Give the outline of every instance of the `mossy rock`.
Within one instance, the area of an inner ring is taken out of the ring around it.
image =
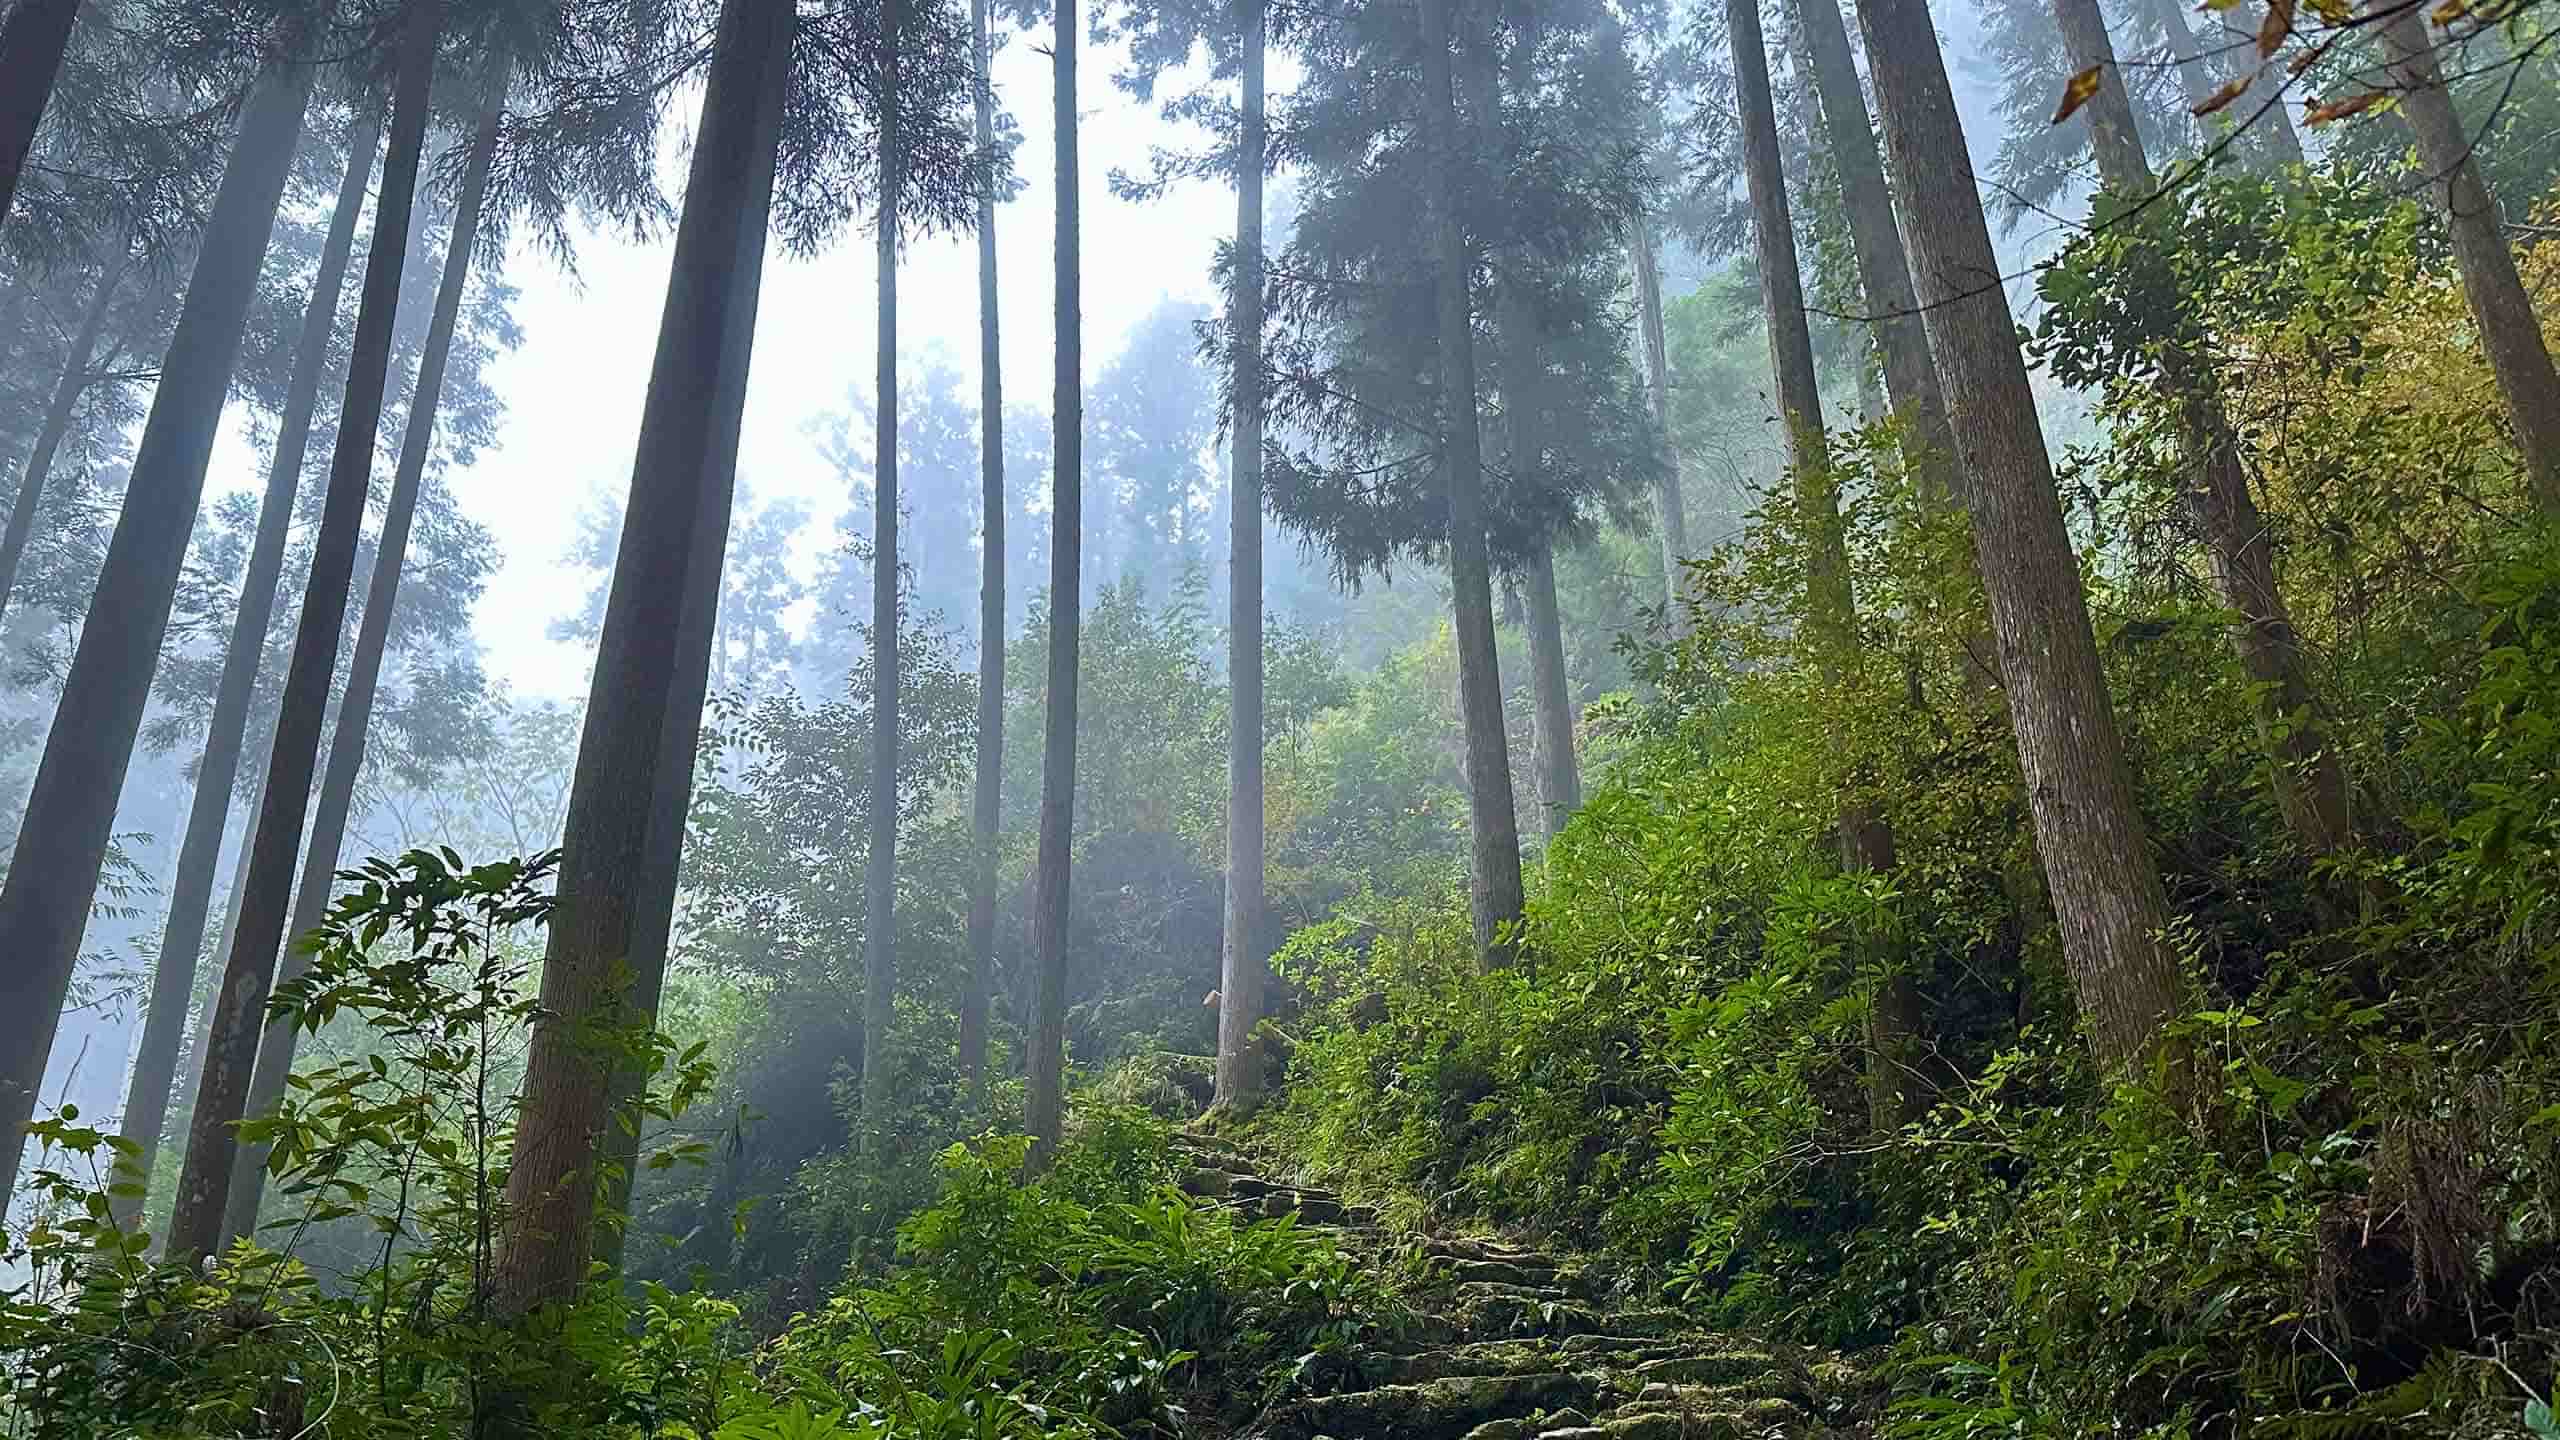
[[[1596,1377],[1550,1372],[1516,1376],[1468,1376],[1386,1386],[1351,1394],[1314,1397],[1301,1402],[1275,1434],[1291,1436],[1329,1435],[1358,1440],[1458,1440],[1488,1421],[1519,1417],[1589,1401],[1602,1386]]]

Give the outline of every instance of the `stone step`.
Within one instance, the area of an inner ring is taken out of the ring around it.
[[[1706,1346],[1681,1353],[1640,1361],[1631,1371],[1638,1382],[1717,1386],[1750,1385],[1760,1394],[1793,1394],[1804,1388],[1781,1358],[1770,1351],[1754,1347],[1709,1341]]]
[[[1552,1286],[1562,1271],[1553,1262],[1543,1261],[1459,1258],[1441,1258],[1440,1267],[1451,1279],[1458,1282],[1485,1282],[1527,1287]]]
[[[1490,1420],[1522,1418],[1591,1405],[1606,1391],[1606,1379],[1563,1371],[1520,1376],[1472,1376],[1384,1386],[1348,1394],[1312,1397],[1298,1402],[1264,1433],[1276,1440],[1312,1440],[1316,1436],[1361,1440],[1460,1440]]]
[[[1455,1377],[1521,1375],[1570,1370],[1575,1365],[1553,1345],[1539,1340],[1506,1339],[1470,1342],[1430,1348],[1399,1357],[1393,1364],[1397,1381],[1414,1382]]]

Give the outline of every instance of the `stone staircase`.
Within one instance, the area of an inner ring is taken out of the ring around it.
[[[1421,1314],[1405,1341],[1382,1359],[1370,1388],[1294,1397],[1265,1412],[1246,1433],[1265,1440],[1787,1440],[1863,1434],[1849,1414],[1863,1386],[1856,1371],[1839,1358],[1699,1330],[1680,1311],[1613,1300],[1592,1268],[1556,1254],[1484,1238],[1431,1235],[1420,1239],[1432,1279],[1412,1301]],[[1346,1250],[1378,1257],[1416,1241],[1390,1239],[1375,1212],[1328,1191],[1265,1179],[1245,1150],[1215,1137],[1183,1133],[1177,1140],[1196,1166],[1185,1189],[1257,1217],[1295,1215],[1302,1225],[1333,1230]]]

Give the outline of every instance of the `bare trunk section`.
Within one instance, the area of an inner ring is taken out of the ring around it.
[[[1664,441],[1661,473],[1656,483],[1655,504],[1664,571],[1666,619],[1674,638],[1686,635],[1683,562],[1687,554],[1686,519],[1678,447],[1672,442],[1667,350],[1656,240],[1648,218],[1638,217],[1633,243],[1640,320],[1647,363],[1650,402]]]
[[[5,612],[48,479],[80,399],[93,379],[90,368],[127,261],[121,253],[101,267],[33,444],[0,543],[0,616]]]
[[[2534,497],[2545,516],[2560,516],[2560,378],[2502,229],[2498,203],[2481,178],[2472,154],[2473,144],[2445,86],[2419,7],[2383,0],[2395,8],[2381,30],[2403,113],[2417,138],[2419,156],[2446,222],[2467,299],[2521,452]]]
[[[897,299],[899,153],[898,0],[883,0],[881,23],[884,35],[879,153],[882,187],[878,216],[878,413],[875,461],[872,664],[871,809],[865,872],[865,993],[862,1036],[863,1138],[867,1147],[880,1141],[887,1102],[896,956],[895,928],[899,695],[899,555]]]
[[[282,568],[321,384],[328,367],[337,314],[381,129],[381,112],[373,108],[362,115],[349,138],[349,157],[306,310],[234,625],[228,642],[171,891],[171,903],[124,1113],[125,1135],[139,1147],[138,1170],[148,1179],[165,1127],[185,1017],[193,992],[221,849]],[[244,836],[232,893],[235,918],[252,847]],[[120,1196],[119,1222],[130,1225],[142,1201]],[[199,1043],[194,1056],[199,1067],[206,1049]],[[237,919],[223,930],[226,946]]]
[[[1535,768],[1544,832],[1550,838],[1559,833],[1582,802],[1576,750],[1575,713],[1571,698],[1551,547],[1540,547],[1523,572],[1533,707],[1533,736],[1536,755]]]
[[[1946,398],[2036,832],[2067,958],[2099,1061],[2112,1069],[2146,1056],[2182,1002],[2178,964],[2163,939],[2169,913],[2135,800],[2026,373],[1970,168],[1962,130],[1926,0],[1860,0],[1859,11],[1919,299]]]
[[[1483,461],[1478,419],[1468,248],[1458,212],[1457,177],[1464,153],[1454,90],[1452,45],[1457,0],[1422,0],[1422,100],[1433,165],[1429,245],[1436,268],[1441,440],[1448,496],[1450,571],[1470,814],[1471,908],[1477,947],[1487,967],[1507,966],[1513,958],[1510,934],[1526,909],[1499,674],[1483,492]]]
[[[1906,255],[1838,0],[1800,0],[1800,18],[1811,60],[1828,148],[1840,180],[1857,270],[1882,364],[1887,400],[1908,429],[1926,478],[1946,497],[1954,496],[1954,441],[1947,428],[1945,399],[1931,358]]]
[[[80,9],[79,0],[20,0],[0,28],[0,221],[8,217],[40,120],[54,90]]]
[[[1250,1112],[1262,1097],[1263,1061],[1255,1030],[1264,1013],[1267,963],[1261,951],[1265,888],[1262,444],[1264,439],[1263,325],[1263,194],[1267,144],[1265,18],[1262,0],[1237,0],[1242,120],[1237,161],[1237,232],[1230,322],[1236,361],[1230,488],[1229,771],[1226,860],[1215,1098],[1229,1110]]]
[[[256,87],[241,121],[132,466],[126,496],[22,817],[20,838],[0,901],[0,1106],[0,1136],[20,1137],[31,1118],[100,874],[120,790],[146,704],[256,281],[302,126],[314,76],[311,66],[289,56],[275,62]],[[21,1145],[0,1142],[0,1197],[14,1194]]]
[[[967,928],[970,971],[963,991],[957,1056],[974,1106],[983,1104],[994,964],[1005,708],[1005,653],[1007,617],[1005,563],[1006,495],[994,187],[990,177],[978,205],[977,229],[981,378],[981,519],[982,570],[977,734],[973,788],[973,882]],[[986,85],[992,53],[987,0],[972,0],[972,35],[979,84],[975,98],[976,141],[982,153],[993,154],[993,96]]]
[[[1034,1015],[1027,1066],[1026,1123],[1033,1140],[1030,1167],[1045,1170],[1061,1137],[1063,1123],[1065,974],[1076,761],[1081,604],[1082,485],[1081,290],[1078,176],[1076,5],[1060,0],[1054,8],[1053,46],[1056,167],[1055,273],[1056,339],[1053,403],[1053,528],[1049,644],[1042,787],[1033,900]]]
[[[1574,722],[1553,569],[1553,538],[1541,542],[1505,589],[1525,628],[1529,661],[1533,753],[1531,765],[1542,834],[1553,837],[1580,806],[1580,784],[1575,755]],[[1545,482],[1541,439],[1547,419],[1536,410],[1546,345],[1537,320],[1530,286],[1535,257],[1516,241],[1495,252],[1495,354],[1504,462],[1511,486],[1528,488]],[[1525,94],[1535,84],[1532,67],[1538,27],[1533,20],[1522,24],[1505,65],[1490,24],[1484,26],[1467,69],[1467,97],[1485,154],[1503,157],[1499,164],[1517,164],[1503,116],[1503,71],[1507,67],[1514,93]]]
[[[533,1036],[506,1199],[511,1225],[494,1276],[497,1313],[513,1317],[574,1298],[589,1271],[616,1045],[658,983],[640,952],[659,906],[672,907],[667,810],[680,822],[693,759],[670,744],[688,687],[707,684],[711,626],[702,561],[722,553],[707,531],[725,529],[796,16],[793,6],[727,0],[721,14],[635,458],[633,479],[564,832],[558,908],[551,923],[540,1001],[546,1016]]]
[[[302,941],[325,919],[368,743],[369,728],[416,508],[432,444],[442,391],[478,234],[501,121],[508,67],[498,59],[485,83],[486,99],[472,140],[392,486],[387,501],[356,642],[338,710],[277,977],[278,986],[300,979],[310,963]],[[269,1024],[260,1040],[243,1114],[253,1118],[272,1112],[284,1093],[300,1037],[294,1024]],[[224,1243],[255,1232],[269,1146],[244,1144],[233,1171],[225,1207]]]
[[[281,946],[365,510],[394,337],[394,323],[427,124],[436,45],[444,12],[444,0],[408,0],[402,19],[390,132],[331,472],[284,689],[238,927],[227,955],[166,1245],[169,1258],[187,1261],[217,1248],[237,1153],[232,1130],[242,1118],[275,963]]]
[[[2230,631],[2233,649],[2252,685],[2254,718],[2262,749],[2268,754],[2278,806],[2298,842],[2315,857],[2337,853],[2354,843],[2345,772],[2316,715],[2296,629],[2277,585],[2267,525],[2254,500],[2239,446],[2222,406],[2216,378],[2206,358],[2176,347],[2162,356],[2162,376],[2179,403],[2182,438],[2196,468],[2185,497],[2205,539],[2218,592],[2237,617]],[[2125,196],[2147,196],[2156,184],[2120,83],[2112,45],[2097,0],[2055,0],[2055,12],[2075,65],[2100,67],[2102,87],[2087,107],[2101,171],[2107,187]]]

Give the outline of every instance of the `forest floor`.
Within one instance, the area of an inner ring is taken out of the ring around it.
[[[1416,1313],[1401,1342],[1363,1367],[1364,1379],[1277,1402],[1246,1433],[1271,1440],[1796,1440],[1869,1433],[1873,1384],[1860,1368],[1840,1356],[1700,1330],[1680,1311],[1637,1302],[1607,1282],[1605,1266],[1513,1237],[1389,1233],[1373,1211],[1325,1190],[1268,1179],[1243,1149],[1213,1137],[1183,1133],[1176,1140],[1197,1165],[1185,1189],[1252,1215],[1295,1216],[1300,1226],[1332,1232],[1353,1262],[1383,1264],[1418,1245],[1428,1262],[1428,1280],[1408,1298]]]

